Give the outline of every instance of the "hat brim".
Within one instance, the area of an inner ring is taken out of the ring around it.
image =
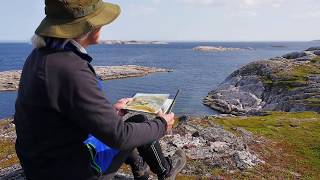
[[[75,38],[80,36],[90,31],[102,26],[110,23],[116,19],[119,15],[121,11],[119,6],[114,4],[104,2],[103,6],[93,13],[88,15],[81,18],[68,20],[52,19],[45,17],[42,21],[38,27],[35,32],[38,35],[51,37],[62,38]]]

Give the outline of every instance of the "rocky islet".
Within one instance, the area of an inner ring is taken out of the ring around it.
[[[103,80],[117,79],[135,77],[139,77],[144,76],[151,73],[162,72],[170,72],[173,70],[169,69],[151,67],[147,67],[134,65],[124,65],[122,66],[94,66],[94,68],[98,76]],[[10,71],[6,71],[0,72],[0,92],[3,91],[14,91],[18,89],[21,74],[21,70],[12,70]]]

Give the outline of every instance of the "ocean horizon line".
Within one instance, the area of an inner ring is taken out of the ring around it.
[[[135,41],[154,42],[159,42],[178,43],[252,43],[257,43],[262,42],[262,43],[266,42],[267,43],[280,42],[284,43],[289,42],[316,42],[320,41],[320,40],[140,40],[132,39],[128,40],[114,39],[104,39],[99,41]],[[29,40],[0,40],[0,43],[27,43],[31,44],[31,41]]]

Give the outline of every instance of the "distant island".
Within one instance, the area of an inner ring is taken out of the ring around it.
[[[98,43],[103,44],[125,44],[123,45],[132,44],[142,44],[140,45],[147,44],[168,44],[167,42],[157,41],[142,41],[132,40],[128,41],[120,40],[103,40]]]
[[[254,49],[249,47],[247,48],[230,48],[219,46],[198,46],[192,49],[195,51],[210,52],[220,52],[231,51],[246,50],[252,50]]]
[[[271,45],[271,47],[278,48],[287,48],[287,46],[283,45]]]

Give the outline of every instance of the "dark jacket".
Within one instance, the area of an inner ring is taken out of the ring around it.
[[[61,179],[76,180],[96,178],[94,171],[90,167],[90,159],[88,151],[83,142],[90,133],[106,144],[121,151],[133,148],[153,141],[160,138],[165,134],[166,128],[166,121],[160,118],[143,123],[133,123],[123,122],[116,114],[114,109],[98,86],[95,72],[90,63],[91,59],[88,55],[80,53],[76,48],[62,49],[41,48],[39,49],[34,49],[27,59],[22,72],[16,104],[16,112],[14,118],[17,134],[16,151],[28,179],[52,179],[56,180]]]

